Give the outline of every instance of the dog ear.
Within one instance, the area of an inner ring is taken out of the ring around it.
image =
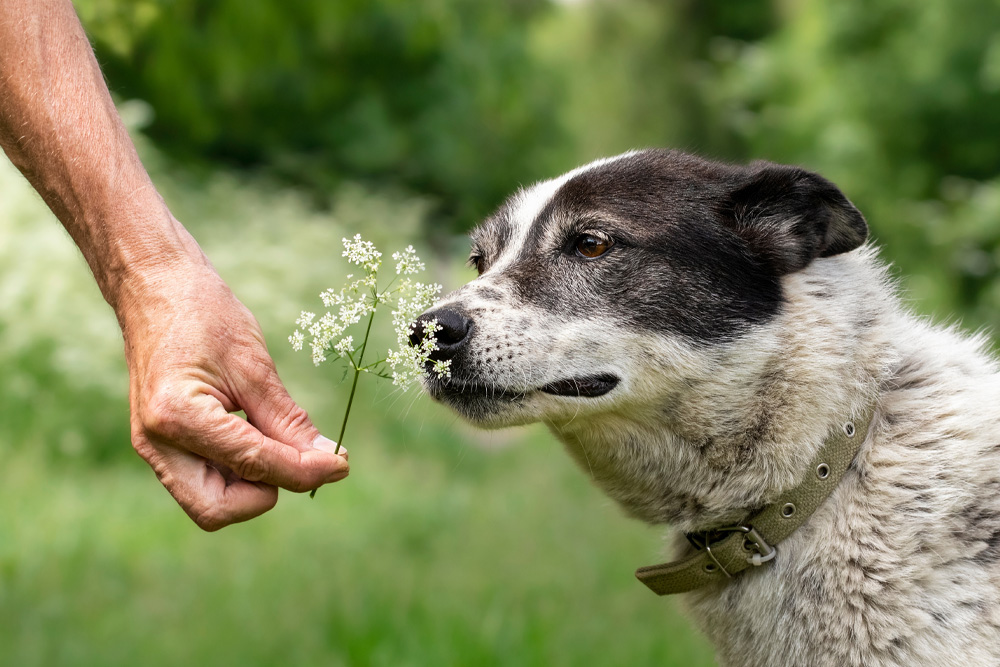
[[[801,270],[818,257],[826,257],[850,251],[863,244],[869,234],[865,218],[835,185],[817,174],[802,169],[765,162],[755,162],[748,167],[749,175],[731,195],[725,215],[735,232],[760,256],[781,275]]]

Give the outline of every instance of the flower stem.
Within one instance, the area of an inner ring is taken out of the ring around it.
[[[375,310],[374,307],[369,318],[364,338],[360,347],[356,364],[351,357],[354,374],[351,390],[348,401],[334,453],[336,454],[340,451],[347,423],[349,417],[353,402],[359,377],[362,369],[361,364],[374,318]],[[316,488],[309,493],[311,498],[315,496]]]

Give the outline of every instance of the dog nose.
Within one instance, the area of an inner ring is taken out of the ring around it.
[[[457,354],[468,335],[472,321],[459,311],[447,308],[442,308],[432,311],[426,312],[418,318],[410,336],[410,342],[413,347],[419,346],[424,337],[424,328],[426,323],[435,320],[440,328],[434,334],[438,348],[431,353],[430,358],[435,361],[444,361],[452,358]]]

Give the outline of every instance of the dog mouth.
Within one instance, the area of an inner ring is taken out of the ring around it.
[[[459,399],[463,398],[481,398],[505,401],[517,401],[536,391],[555,396],[581,398],[595,398],[606,394],[613,390],[621,381],[617,376],[607,373],[576,377],[552,382],[536,388],[515,389],[490,383],[470,382],[450,378],[441,380],[432,379],[431,393],[439,396],[446,395]]]
[[[591,398],[597,397],[607,394],[619,384],[619,378],[610,374],[598,374],[598,375],[578,377],[561,380],[544,385],[538,390],[544,393],[559,396]]]

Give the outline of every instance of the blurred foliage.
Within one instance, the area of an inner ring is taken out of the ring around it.
[[[596,0],[546,18],[536,36],[537,51],[570,81],[563,116],[581,160],[645,145],[669,145],[728,160],[768,159],[807,166],[834,180],[868,217],[874,236],[902,276],[902,285],[919,310],[944,318],[961,318],[968,327],[1000,327],[1000,113],[1000,5],[993,0],[962,0],[955,2],[776,0],[659,3],[652,0]]]
[[[259,318],[284,380],[326,431],[338,425],[346,389],[289,350],[285,339],[299,310],[311,307],[319,291],[341,280],[339,238],[358,230],[387,248],[413,242],[447,288],[464,282],[463,243],[447,235],[466,229],[515,188],[596,157],[648,145],[669,145],[729,160],[767,159],[804,165],[832,179],[860,206],[917,310],[974,326],[1000,327],[1000,9],[995,0],[753,0],[735,1],[355,0],[77,0],[76,4],[122,106],[155,182],[239,296]],[[0,645],[11,664],[124,664],[141,655],[164,662],[387,664],[707,664],[708,652],[662,602],[634,587],[628,568],[656,559],[653,532],[619,517],[556,450],[526,451],[551,440],[536,429],[518,447],[499,446],[512,436],[471,434],[426,399],[379,389],[365,394],[347,435],[355,469],[345,486],[313,503],[284,500],[274,513],[211,538],[197,534],[128,447],[127,386],[120,335],[79,254],[12,166],[0,163],[0,445],[6,480],[0,491]]]
[[[746,141],[746,154],[809,165],[836,181],[866,214],[886,256],[898,265],[912,294],[926,310],[944,317],[963,316],[971,326],[1000,326],[1000,206],[1000,141],[1000,5],[991,0],[915,3],[891,0],[874,3],[852,0],[836,3],[802,0],[784,8],[781,33],[761,44],[726,44],[717,60],[719,103],[729,110],[730,127]]]
[[[775,12],[768,0],[745,0],[741,2],[701,2],[694,0],[664,3],[653,0],[593,0],[545,16],[536,22],[533,38],[536,53],[566,80],[567,95],[561,106],[562,119],[572,140],[563,154],[572,161],[583,161],[639,147],[668,146],[721,157],[740,158],[744,152],[742,140],[718,117],[723,111],[712,93],[718,77],[711,55],[721,34],[729,40],[758,41],[771,34],[776,24]]]
[[[77,7],[90,32],[110,85],[120,97],[145,99],[156,112],[146,132],[173,156],[188,161],[207,158],[227,164],[256,167],[310,189],[321,204],[344,177],[399,186],[435,199],[435,219],[465,230],[521,180],[534,180],[550,171],[545,154],[566,141],[555,119],[559,80],[539,65],[528,51],[523,26],[546,7],[545,0],[482,2],[478,0],[376,0],[346,2],[321,0],[144,0],[140,1],[78,0]]]
[[[234,0],[78,0],[113,87],[122,95],[147,100],[156,112],[147,133],[173,156],[254,166],[308,187],[321,204],[344,178],[420,194],[429,204],[426,234],[466,229],[517,186],[564,170],[579,162],[639,146],[668,145],[734,161],[762,158],[805,165],[830,177],[861,207],[919,307],[943,317],[960,316],[972,327],[1000,325],[1000,225],[996,213],[1000,150],[1000,6],[993,0],[910,2],[903,0],[777,0],[717,1],[595,0],[563,4],[526,0],[484,3],[473,0],[342,2],[260,0],[251,6]]]
[[[726,160],[768,159],[805,165],[832,178],[863,210],[920,309],[945,317],[958,316],[974,327],[1000,325],[1000,224],[996,216],[1000,144],[1000,7],[994,0],[910,2],[903,0],[772,0],[720,1],[595,0],[553,4],[546,0],[463,0],[340,2],[324,1],[77,0],[113,88],[123,97],[147,100],[155,111],[147,132],[165,151],[189,164],[202,160],[252,167],[304,186],[324,206],[343,180],[364,181],[382,191],[397,189],[422,196],[428,205],[424,235],[466,229],[516,187],[601,155],[649,145],[675,146]]]
[[[106,306],[79,252],[17,170],[5,159],[0,162],[0,290],[0,365],[3,381],[0,385],[0,459],[13,448],[47,452],[55,456],[83,457],[89,461],[121,458],[129,437],[127,386],[120,333],[114,316]]]

